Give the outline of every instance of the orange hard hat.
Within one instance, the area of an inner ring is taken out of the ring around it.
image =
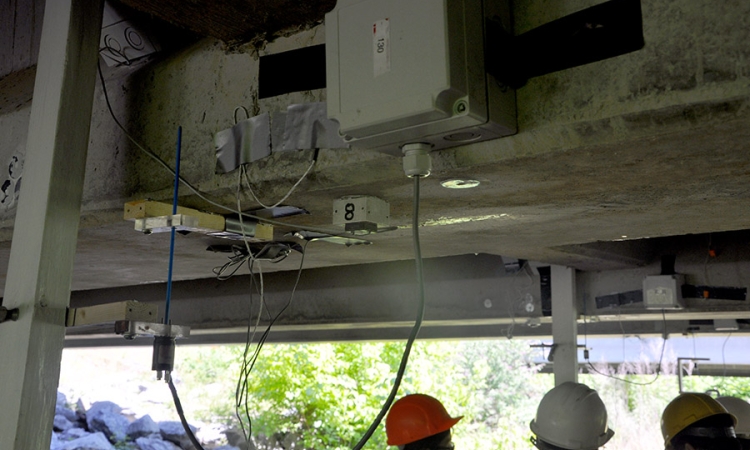
[[[393,404],[386,418],[385,422],[388,445],[402,446],[448,430],[454,426],[462,417],[452,418],[448,413],[442,403],[433,397],[423,394],[411,394],[400,399]]]

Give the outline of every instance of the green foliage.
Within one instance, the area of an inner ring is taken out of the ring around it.
[[[694,392],[706,392],[713,391],[716,395],[737,397],[744,399],[750,399],[750,379],[743,377],[726,377],[704,376],[691,376],[683,378],[684,390]]]
[[[256,414],[253,424],[253,432],[271,436],[275,434],[292,434],[301,438],[306,448],[351,448],[376,415],[387,396],[392,382],[392,366],[398,364],[397,344],[318,344],[301,346],[295,345],[269,345],[264,348],[249,381],[249,398]],[[371,439],[380,446],[385,446],[384,435],[380,429]]]
[[[358,441],[380,410],[391,389],[403,350],[403,343],[347,344],[289,345],[269,345],[265,347],[249,383],[250,402],[255,406],[254,434],[277,435],[294,435],[301,438],[306,448],[349,449]],[[526,448],[529,417],[533,416],[536,403],[545,390],[544,383],[529,383],[529,376],[538,370],[529,361],[529,344],[513,341],[489,341],[485,342],[418,342],[413,349],[398,397],[417,392],[427,393],[441,400],[451,414],[464,416],[463,421],[454,429],[456,445],[463,448],[479,448],[490,442],[493,448],[513,448],[510,442],[525,443],[520,448]],[[367,448],[386,448],[386,443],[382,425],[369,441]],[[496,431],[499,424],[505,425],[503,434]]]
[[[392,386],[403,351],[404,342],[290,345],[265,345],[248,381],[249,405],[257,447],[263,449],[277,449],[284,439],[301,442],[306,449],[349,449],[358,441],[380,410]],[[420,341],[415,344],[398,396],[419,392],[432,395],[442,401],[450,414],[464,417],[453,429],[456,449],[529,449],[529,424],[544,393],[553,387],[553,375],[537,373],[539,369],[531,362],[528,342],[516,340],[493,340],[489,341]],[[663,409],[677,393],[677,376],[649,374],[647,367],[626,367],[614,370],[603,364],[596,367],[605,374],[626,380],[630,383],[598,374],[579,376],[579,380],[597,390],[607,406],[610,423],[616,434],[606,448],[611,450],[661,447],[660,416]],[[234,421],[234,395],[243,346],[223,346],[219,347],[190,347],[178,352],[179,379],[185,388],[184,401],[189,416],[226,423]],[[685,390],[704,392],[715,388],[723,394],[750,398],[750,379],[741,378],[704,377],[685,377]],[[384,428],[382,423],[365,448],[387,449]]]
[[[189,401],[183,401],[186,413],[190,417],[209,422],[217,422],[230,424],[235,421],[235,416],[233,404],[236,381],[236,375],[239,370],[241,346],[235,345],[229,346],[198,346],[181,348],[176,354],[176,378],[179,383],[180,395]],[[182,386],[189,388],[183,393]]]
[[[660,417],[664,408],[677,393],[676,376],[661,375],[657,379],[654,374],[627,374],[611,370],[602,365],[596,368],[601,372],[620,379],[611,378],[599,374],[579,375],[579,382],[584,383],[597,391],[607,407],[609,424],[616,434],[606,446],[608,450],[647,448],[658,448],[661,444]]]
[[[379,412],[393,385],[404,347],[403,342],[292,345],[265,345],[248,381],[249,407],[253,423],[253,437],[269,437],[269,442],[259,438],[259,447],[273,447],[285,438],[299,439],[309,449],[350,449],[361,437]],[[429,394],[441,400],[452,415],[465,417],[454,429],[454,441],[458,448],[528,448],[528,423],[542,394],[552,386],[552,377],[541,376],[532,380],[538,368],[529,362],[530,353],[527,341],[498,341],[437,342],[416,342],[398,396],[419,392]],[[184,385],[192,387],[185,392],[190,405],[199,405],[189,413],[205,420],[233,421],[233,397],[242,349],[239,345],[219,347],[197,347],[196,351],[177,362]],[[365,448],[387,448],[384,429],[382,423]],[[223,388],[223,396],[216,393]]]

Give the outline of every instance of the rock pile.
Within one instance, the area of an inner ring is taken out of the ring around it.
[[[195,450],[180,421],[155,422],[148,414],[132,421],[121,414],[122,410],[117,404],[107,401],[95,402],[87,411],[79,400],[75,411],[69,407],[65,395],[58,393],[50,450]],[[226,445],[217,447],[209,444],[204,445],[206,450],[240,450],[240,448]],[[196,433],[197,429],[191,425],[191,429]]]

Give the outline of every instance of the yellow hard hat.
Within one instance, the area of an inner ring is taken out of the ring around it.
[[[682,393],[668,404],[663,413],[661,419],[661,428],[665,446],[679,433],[698,421],[712,416],[721,415],[725,415],[731,418],[735,425],[738,420],[731,414],[718,402],[707,394],[699,393]]]

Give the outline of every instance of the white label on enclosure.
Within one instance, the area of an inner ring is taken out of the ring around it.
[[[374,73],[374,78],[390,71],[390,46],[389,23],[389,18],[384,18],[373,23],[373,51]]]

